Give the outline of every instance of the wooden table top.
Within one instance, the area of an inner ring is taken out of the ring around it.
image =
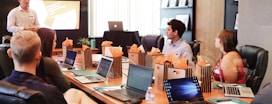
[[[95,97],[108,104],[108,103],[113,104],[121,104],[125,103],[118,100],[104,94],[94,89],[94,87],[101,86],[118,85],[125,84],[126,82],[126,76],[122,75],[124,76],[121,78],[117,78],[113,79],[109,78],[107,82],[97,83],[83,84],[73,78],[76,76],[71,72],[70,71],[66,71],[62,73],[65,75],[69,82],[73,83],[75,85],[81,89],[94,96]],[[154,86],[152,90],[155,95],[155,104],[167,104],[168,102],[168,100],[165,92],[157,89]],[[213,87],[211,92],[209,92],[203,93],[204,99],[207,100],[210,98],[228,98],[223,95],[222,89],[213,89]],[[123,73],[126,73],[127,76],[127,74],[129,63],[123,63],[122,66]],[[239,99],[249,103],[251,102],[252,98],[237,98]],[[76,66],[80,66],[81,59],[78,57],[76,62]],[[97,68],[93,67],[85,70],[94,70]],[[217,83],[219,82],[212,81],[212,83]],[[143,103],[145,104],[145,102],[143,99]]]
[[[97,83],[83,84],[74,79],[75,75],[71,72],[67,71],[68,72],[64,72],[64,74],[69,81],[78,87],[90,94],[97,98],[106,103],[115,104],[123,104],[123,102],[122,102],[104,94],[99,92],[100,91],[95,90],[94,87],[100,86],[115,85],[119,85],[125,82],[126,79],[122,78],[112,79],[108,79],[108,81],[107,82]],[[160,90],[157,90],[154,86],[152,90],[155,95],[155,104],[167,104],[168,102],[167,97],[165,92]],[[228,98],[224,96],[221,89],[212,89],[212,92],[209,92],[203,93],[204,99],[207,100],[210,98]],[[251,102],[252,98],[237,98],[239,99],[249,103]],[[143,102],[144,103],[145,103],[144,99]],[[95,69],[94,67],[93,70]],[[215,83],[217,82],[212,82]]]

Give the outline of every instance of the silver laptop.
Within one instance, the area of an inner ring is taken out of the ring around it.
[[[123,26],[122,21],[108,21],[109,32],[110,31],[123,31]]]
[[[251,88],[249,87],[240,86],[239,84],[227,84],[223,83],[222,76],[221,72],[220,75],[220,79],[221,85],[224,95],[224,96],[235,97],[247,97],[252,98],[254,97],[254,93],[253,93]]]
[[[97,67],[96,72],[96,73],[91,75],[85,76],[79,76],[75,77],[75,79],[82,83],[87,83],[102,82],[107,80],[107,77],[112,65],[113,61],[113,59],[105,56],[102,56],[100,61]]]
[[[127,84],[125,88],[123,89],[114,90],[104,91],[103,93],[119,100],[124,102],[133,100],[134,99],[141,99],[145,98],[145,94],[149,86],[151,86],[153,73],[153,69],[149,67],[138,65],[130,64],[129,67],[128,73]]]
[[[60,67],[63,72],[65,69],[74,69],[73,64],[74,66],[75,60],[76,62],[77,51],[69,50],[67,50],[67,52],[66,56],[64,60],[64,62],[60,63],[59,64]]]

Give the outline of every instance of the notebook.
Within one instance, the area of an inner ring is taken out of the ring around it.
[[[102,56],[100,61],[97,67],[96,72],[97,73],[89,75],[83,76],[76,76],[75,79],[82,83],[87,83],[102,82],[107,80],[107,77],[112,65],[113,61],[113,59],[105,56]]]
[[[251,88],[249,87],[239,86],[241,85],[235,84],[224,84],[222,80],[222,74],[220,74],[220,79],[221,85],[223,92],[224,96],[237,97],[248,97],[252,98],[254,97],[254,93],[253,93]]]
[[[149,86],[151,86],[153,73],[153,69],[150,67],[143,66],[139,65],[130,64],[129,66],[127,82],[126,87],[122,89],[105,91],[103,93],[119,100],[124,102],[129,101],[131,101],[137,99],[141,99],[145,98],[145,94]]]
[[[198,82],[197,77],[189,77],[191,78],[186,78],[172,79],[164,80],[164,87],[168,100],[168,102],[172,104],[189,103],[203,103],[205,104],[209,102],[205,101],[204,102],[204,98],[202,94],[201,89]]]
[[[76,59],[77,53],[77,51],[69,50],[67,50],[67,53],[63,63],[60,63],[59,65],[61,69],[61,70],[68,69],[74,69],[73,65],[74,65]]]
[[[109,32],[110,31],[123,31],[123,26],[122,21],[108,21]]]

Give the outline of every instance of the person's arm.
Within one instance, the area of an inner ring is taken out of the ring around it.
[[[34,17],[35,18],[33,26],[30,27],[31,32],[32,31],[36,31],[35,32],[39,29],[40,23],[39,25],[38,17],[37,13],[33,10],[32,10]]]
[[[69,82],[66,78],[62,73],[57,63],[51,58],[47,57],[43,57],[44,61],[44,65],[45,69],[44,69],[47,76],[49,77],[51,84],[55,85],[61,92],[64,92],[70,88],[70,84]]]
[[[10,11],[7,17],[7,28],[8,32],[14,32],[12,33],[17,32],[25,29],[23,28],[25,27],[20,27],[16,26],[15,22],[16,24],[16,13],[14,9]]]

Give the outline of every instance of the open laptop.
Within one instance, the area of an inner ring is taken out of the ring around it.
[[[252,98],[254,97],[254,93],[253,93],[251,88],[249,87],[240,86],[239,84],[227,84],[223,83],[222,76],[222,74],[220,74],[220,79],[221,85],[224,95],[224,96],[237,97],[247,97]]]
[[[122,21],[108,21],[109,32],[110,31],[123,31],[123,26]]]
[[[189,78],[184,78],[174,79],[164,80],[164,87],[168,100],[169,103],[172,104],[188,103],[193,104],[195,103],[200,104],[205,104],[209,102],[205,101],[204,102],[204,98],[202,94],[201,89],[198,82],[197,77],[191,77]]]
[[[141,99],[145,98],[145,94],[149,86],[151,86],[153,73],[153,69],[149,67],[138,65],[130,64],[129,66],[127,82],[126,87],[122,89],[105,91],[103,93],[119,100],[124,102],[129,101],[131,101],[137,99]]]
[[[68,69],[74,69],[73,65],[74,65],[76,59],[77,53],[77,51],[69,50],[67,50],[67,53],[63,63],[59,63],[60,68],[63,69],[67,68]]]
[[[102,82],[107,80],[107,77],[112,65],[113,61],[113,59],[105,56],[102,56],[100,61],[97,67],[96,72],[95,74],[84,76],[79,76],[75,77],[75,79],[82,83],[87,83]]]

